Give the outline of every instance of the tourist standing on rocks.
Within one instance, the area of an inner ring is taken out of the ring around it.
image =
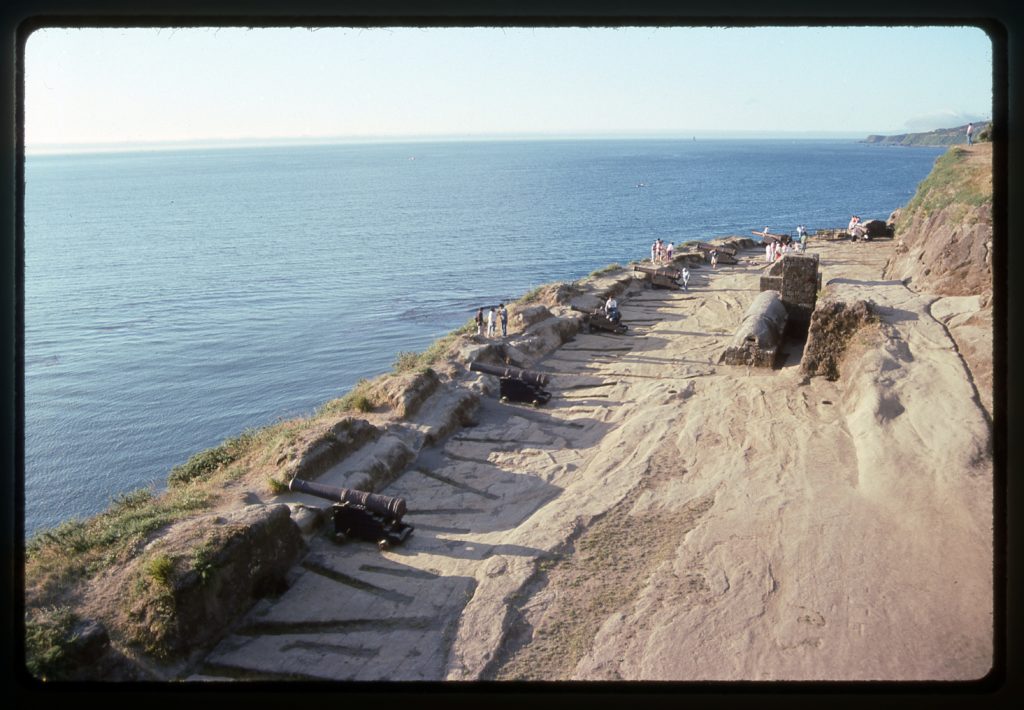
[[[658,248],[658,241],[656,240],[652,242],[651,249],[651,260],[652,264],[657,264]]]
[[[973,123],[969,123],[966,130],[967,144],[972,146]]]
[[[480,307],[475,317],[475,319],[477,326],[477,335],[483,335],[483,328],[484,320],[483,311],[483,307]]]
[[[502,332],[502,337],[507,337],[507,331],[508,313],[504,303],[499,304],[498,313],[500,320]]]
[[[713,269],[717,268],[718,251],[714,248],[710,253],[711,266]]]
[[[496,311],[494,306],[491,306],[488,313],[487,320],[487,337],[494,337],[495,333],[495,327]]]
[[[673,260],[673,244],[670,242],[668,242],[665,249],[666,261],[671,264]]]
[[[682,272],[682,279],[684,290],[684,292],[688,292],[688,282],[690,278],[690,273],[687,267],[684,265]]]

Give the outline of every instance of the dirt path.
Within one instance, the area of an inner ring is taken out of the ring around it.
[[[987,421],[946,329],[929,314],[929,301],[879,277],[890,244],[817,243],[825,282],[846,298],[870,298],[882,306],[885,336],[864,346],[838,383],[800,377],[800,344],[791,344],[781,369],[766,371],[715,364],[757,289],[762,256],[752,249],[734,266],[695,270],[689,293],[643,290],[620,300],[628,335],[582,334],[533,366],[552,373],[553,400],[538,410],[484,400],[477,423],[425,451],[384,493],[406,497],[415,534],[403,545],[383,553],[364,543],[336,546],[317,536],[283,597],[263,603],[207,657],[201,677],[355,680],[596,679],[659,680],[756,679],[963,679],[983,676],[991,663],[991,472]]]

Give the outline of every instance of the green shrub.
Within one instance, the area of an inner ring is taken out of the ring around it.
[[[353,411],[368,412],[374,408],[375,402],[371,393],[372,382],[362,377],[357,382],[353,389],[340,398],[328,402],[319,408],[317,416],[335,415]]]
[[[249,430],[237,437],[227,440],[219,446],[200,452],[192,456],[186,463],[173,468],[169,477],[169,484],[173,486],[208,477],[220,468],[233,462],[246,452],[256,436],[256,432]]]
[[[597,277],[606,274],[614,272],[623,268],[617,263],[613,263],[609,265],[602,268],[597,269],[590,273],[589,278]]]
[[[418,367],[420,360],[419,354],[409,351],[403,351],[398,353],[393,368],[396,373],[401,373],[414,370]]]
[[[273,476],[268,476],[267,480],[270,491],[275,495],[279,495],[289,491],[289,487],[288,483],[280,481],[279,479]]]
[[[25,623],[25,660],[28,671],[35,677],[41,680],[58,680],[64,677],[69,668],[68,653],[71,644],[74,640],[73,629],[77,621],[76,615],[66,606],[33,609],[26,612]]]
[[[169,556],[161,553],[150,559],[145,565],[145,571],[152,579],[165,586],[169,586],[170,582],[171,574],[173,570],[173,562]]]
[[[937,159],[930,174],[919,184],[916,193],[901,214],[896,226],[898,231],[909,222],[913,214],[920,212],[927,216],[952,205],[969,206],[977,207],[992,199],[991,181],[987,173],[980,173],[968,169],[965,165],[968,155],[964,147],[954,146]]]
[[[528,304],[538,299],[544,288],[544,286],[538,286],[521,296],[516,303],[523,305]]]

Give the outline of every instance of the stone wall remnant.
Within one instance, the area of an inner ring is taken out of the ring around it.
[[[819,269],[818,254],[786,254],[772,265],[767,274],[761,277],[759,289],[763,292],[771,290],[779,293],[782,302],[786,309],[791,327],[799,327],[804,329],[808,326],[817,301],[817,294],[821,287],[821,275]]]

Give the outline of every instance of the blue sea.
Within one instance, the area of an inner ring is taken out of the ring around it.
[[[852,214],[882,219],[908,202],[944,148],[887,147],[834,140],[541,140],[515,141],[377,143],[28,156],[25,165],[25,533],[101,512],[117,495],[145,487],[162,490],[172,467],[246,429],[307,413],[347,391],[358,381],[390,370],[399,351],[418,351],[468,320],[477,306],[514,299],[541,283],[579,278],[602,266],[644,258],[654,238],[676,241],[742,235],[767,227],[776,232],[843,226]]]

